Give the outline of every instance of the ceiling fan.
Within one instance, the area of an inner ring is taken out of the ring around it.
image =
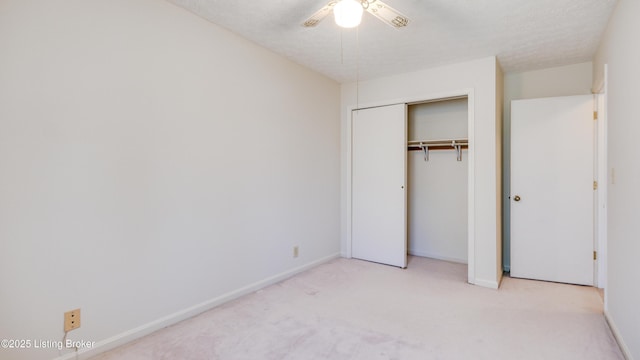
[[[397,29],[405,27],[409,24],[409,19],[396,10],[379,0],[333,0],[315,13],[303,23],[303,27],[314,27],[329,14],[333,10],[336,22],[339,26],[349,28],[359,25],[363,11],[366,11],[381,20],[385,23]]]

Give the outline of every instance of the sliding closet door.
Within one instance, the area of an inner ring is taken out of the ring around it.
[[[365,260],[406,268],[406,150],[407,146],[406,113],[406,104],[400,104],[353,111],[352,120],[352,257]]]

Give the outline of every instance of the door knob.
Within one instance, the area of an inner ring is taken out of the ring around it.
[[[514,198],[515,201],[517,202],[521,200],[520,196],[516,195]]]

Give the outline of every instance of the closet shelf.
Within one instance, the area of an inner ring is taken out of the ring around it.
[[[447,139],[445,140],[420,140],[408,141],[408,150],[411,151],[418,150],[424,152],[424,162],[429,161],[429,151],[434,150],[455,150],[457,154],[457,161],[462,161],[462,149],[468,149],[468,139]]]
[[[418,150],[421,151],[425,149],[425,147],[431,150],[455,150],[458,146],[463,149],[468,149],[468,139],[444,139],[440,140],[414,140],[408,141],[408,151],[414,151]]]

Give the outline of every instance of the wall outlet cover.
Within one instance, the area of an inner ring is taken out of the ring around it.
[[[80,309],[76,309],[64,313],[64,331],[66,332],[79,328],[81,324]]]

